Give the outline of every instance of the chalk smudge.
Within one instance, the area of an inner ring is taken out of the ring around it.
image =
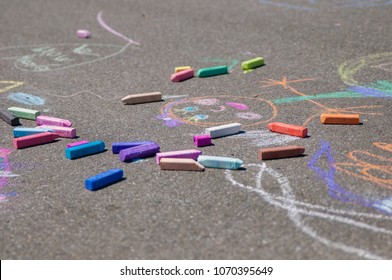
[[[5,85],[6,85],[5,87],[1,88],[0,89],[0,93],[2,93],[12,89],[20,86],[23,85],[23,82],[11,81],[0,81],[0,86]]]
[[[12,194],[7,193],[3,193],[3,187],[6,186],[8,178],[19,176],[18,174],[13,174],[11,170],[11,167],[9,162],[8,157],[12,152],[10,149],[2,148],[0,148],[0,202],[2,201],[6,201],[8,196],[16,196],[15,194],[11,193]]]
[[[293,141],[298,140],[298,138],[293,136],[285,135],[281,134],[273,133],[267,130],[251,130],[247,131],[244,131],[246,132],[240,134],[232,135],[225,137],[228,139],[249,139],[251,140],[253,145],[256,146],[261,147],[276,146],[285,144]]]
[[[19,92],[17,93],[11,93],[8,95],[8,99],[22,104],[29,105],[34,105],[41,106],[45,104],[45,99],[39,97],[31,94]]]

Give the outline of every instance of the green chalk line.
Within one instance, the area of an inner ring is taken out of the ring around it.
[[[290,103],[302,101],[307,100],[319,99],[340,98],[364,98],[365,96],[356,93],[350,92],[334,92],[330,93],[326,93],[314,95],[304,96],[300,96],[284,98],[276,99],[273,102],[276,104]]]

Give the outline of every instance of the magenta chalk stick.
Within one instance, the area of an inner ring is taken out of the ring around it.
[[[76,34],[78,38],[87,38],[91,37],[91,32],[87,30],[85,30],[79,29],[81,30],[77,30]]]
[[[70,127],[72,126],[72,122],[68,120],[57,118],[46,116],[37,116],[36,120],[36,124],[40,126],[45,125],[49,125],[65,127]]]
[[[171,81],[174,82],[180,82],[188,79],[194,77],[194,70],[192,69],[188,69],[186,70],[185,70],[175,73],[171,75]]]
[[[47,143],[52,142],[60,136],[56,133],[50,132],[42,132],[44,133],[40,133],[22,137],[16,138],[14,138],[13,143],[14,148],[19,149],[28,147]]]
[[[201,147],[205,146],[212,145],[211,138],[211,136],[207,134],[203,135],[196,135],[193,137],[194,145],[197,147]]]

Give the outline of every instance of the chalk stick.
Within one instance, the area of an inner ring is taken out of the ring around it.
[[[160,161],[160,166],[161,170],[170,170],[189,171],[204,171],[205,167],[193,159],[183,158],[162,158]]]
[[[196,135],[193,137],[194,145],[197,147],[201,147],[205,146],[212,145],[211,136],[207,134],[203,134],[205,135]]]
[[[22,118],[24,119],[35,120],[37,116],[41,115],[40,114],[40,112],[36,110],[27,109],[25,108],[15,107],[12,107],[8,108],[9,113],[10,112],[16,117]]]
[[[210,156],[202,155],[198,157],[197,161],[205,167],[213,168],[232,169],[239,169],[243,163],[243,161],[237,158],[226,157],[212,156]]]
[[[178,66],[180,67],[175,67],[175,73],[190,69],[193,67],[190,66]]]
[[[256,58],[242,62],[241,66],[243,70],[248,70],[256,68],[261,66],[264,65],[264,58],[260,57],[256,57]]]
[[[18,128],[14,128],[13,133],[14,138],[16,138],[31,135],[40,133],[45,132],[54,132],[52,129],[48,128],[38,128],[20,127],[16,127]]]
[[[67,144],[67,148],[69,148],[85,144],[89,143],[89,141],[85,140],[81,140],[81,141],[70,143]]]
[[[150,93],[146,93],[136,94],[126,96],[120,100],[126,104],[135,104],[146,103],[150,102],[161,101],[162,99],[162,94],[159,92],[154,92]]]
[[[41,116],[37,116],[36,120],[36,124],[40,126],[45,125],[53,126],[70,127],[72,126],[72,122],[68,120],[53,117],[45,116],[39,115]]]
[[[206,77],[215,76],[217,75],[228,74],[228,66],[222,65],[224,66],[218,66],[207,68],[198,69],[197,76],[201,78]]]
[[[85,30],[79,29],[81,30],[77,30],[76,34],[78,38],[87,38],[91,37],[91,32],[87,30]]]
[[[160,160],[163,158],[187,158],[197,160],[197,159],[202,153],[202,151],[196,150],[190,149],[192,150],[186,150],[174,151],[157,153],[156,156],[156,163],[159,164],[160,164]]]
[[[259,161],[260,160],[278,159],[283,158],[294,157],[302,155],[305,151],[305,149],[303,146],[291,145],[289,146],[283,146],[277,147],[263,148],[259,149],[258,154]]]
[[[192,69],[189,69],[185,70],[172,74],[170,78],[172,82],[180,82],[191,78],[194,77],[194,70]]]
[[[103,188],[113,184],[119,181],[123,178],[123,170],[121,169],[112,169],[98,174],[94,176],[90,177],[85,180],[85,188],[91,191],[95,191]]]
[[[149,143],[151,144],[138,145],[140,146],[133,147],[126,149],[121,150],[119,154],[119,156],[120,160],[124,162],[139,158],[145,158],[147,157],[156,155],[159,151],[160,150],[160,146],[156,143]]]
[[[39,126],[35,128],[47,128],[51,129],[61,137],[64,138],[75,138],[76,136],[76,128],[68,127],[56,126],[50,125],[52,126],[44,125],[43,126]]]
[[[272,123],[268,124],[268,128],[273,132],[281,133],[282,134],[286,134],[303,138],[307,137],[308,133],[308,129],[306,127],[288,124],[277,122]]]
[[[119,154],[121,150],[122,150],[138,146],[148,144],[155,143],[157,146],[158,144],[152,141],[134,141],[132,142],[113,142],[112,145],[112,153],[115,154]]]
[[[241,124],[237,123],[232,123],[228,124],[214,127],[211,127],[206,129],[206,133],[210,135],[211,138],[216,138],[231,135],[240,132],[241,128]]]
[[[360,118],[359,114],[322,114],[320,117],[321,123],[326,124],[334,124],[351,125],[355,125],[359,124],[359,118]]]
[[[2,119],[7,123],[12,126],[15,126],[20,125],[19,118],[14,116],[11,112],[3,110],[1,112],[0,110],[0,115],[1,119]]]
[[[105,143],[102,141],[94,141],[96,142],[92,142],[85,144],[79,145],[74,147],[66,148],[65,151],[65,155],[67,159],[75,159],[99,153],[104,151],[105,149]]]
[[[14,138],[13,143],[14,148],[19,149],[38,145],[47,143],[52,142],[59,137],[58,134],[51,132],[42,132],[44,133],[35,134],[27,136],[16,138]]]

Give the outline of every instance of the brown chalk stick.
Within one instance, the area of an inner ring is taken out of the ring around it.
[[[259,161],[260,160],[264,160],[275,159],[291,157],[299,156],[305,152],[305,148],[302,146],[290,145],[292,146],[282,146],[278,147],[266,148],[259,149],[258,154]]]
[[[179,158],[163,158],[160,160],[160,164],[161,170],[173,170],[192,171],[204,171],[205,167],[193,159]]]
[[[146,93],[136,94],[126,96],[120,100],[126,104],[135,104],[146,103],[150,102],[161,101],[162,99],[162,94],[159,92],[154,92],[150,93]]]
[[[359,114],[322,114],[320,118],[322,124],[336,124],[351,125],[355,125],[359,124]]]

